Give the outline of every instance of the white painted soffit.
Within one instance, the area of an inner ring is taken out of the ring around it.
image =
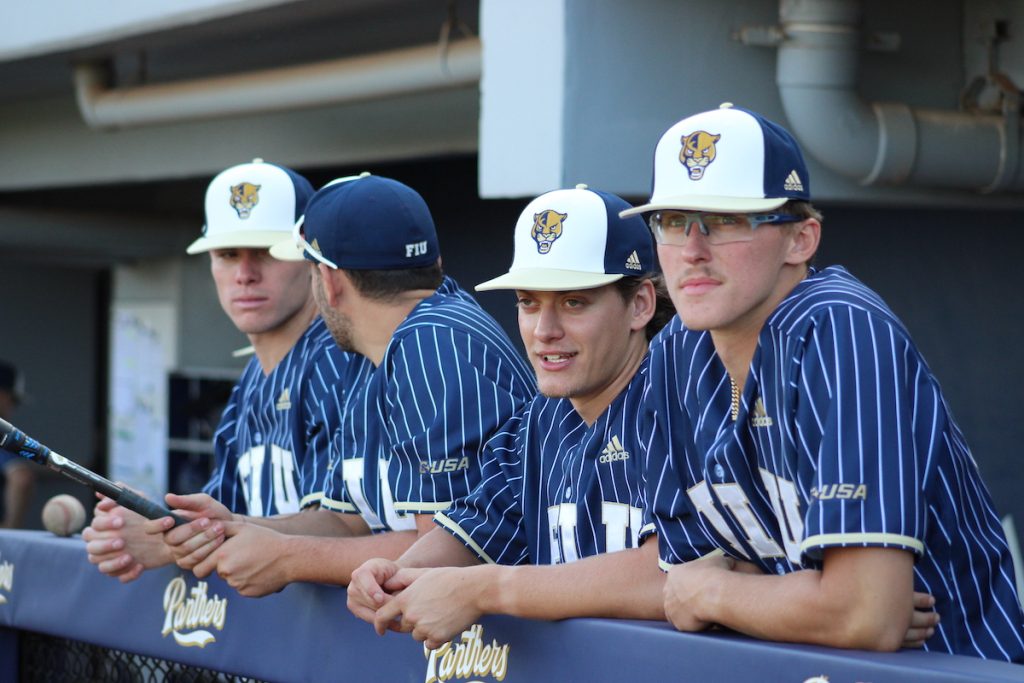
[[[0,61],[9,61],[78,49],[157,31],[198,24],[220,18],[292,3],[300,0],[178,0],[162,3],[133,0],[35,0],[28,2],[5,0],[0,11]]]

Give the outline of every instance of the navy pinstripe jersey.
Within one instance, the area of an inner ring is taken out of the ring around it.
[[[297,512],[303,506],[318,501],[329,461],[328,450],[331,435],[337,424],[337,411],[324,409],[334,401],[344,399],[343,394],[371,364],[363,357],[341,351],[334,342],[321,319],[317,318],[270,373],[265,376],[257,358],[252,358],[233,390],[214,437],[215,470],[203,490],[236,512],[259,516]]]
[[[322,506],[339,511],[360,513],[373,531],[414,529],[414,514],[432,514],[447,507],[454,499],[468,494],[479,481],[481,452],[487,439],[536,393],[532,372],[498,324],[448,276],[436,292],[419,303],[395,331],[380,364],[361,391],[344,407],[341,425],[332,445],[332,473],[329,477]]]
[[[486,445],[481,484],[467,497],[457,500],[447,511],[436,514],[434,521],[465,543],[483,561],[502,564],[559,564],[603,553],[638,547],[641,539],[654,531],[653,523],[646,518],[640,443],[637,421],[646,370],[646,359],[632,380],[590,427],[586,424],[568,400],[538,396],[511,420]]]
[[[684,503],[699,511],[700,525],[729,554],[757,563],[766,572],[786,573],[803,568],[820,568],[824,548],[883,546],[915,553],[914,589],[934,594],[941,621],[925,649],[1007,660],[1024,661],[1022,622],[1011,559],[1001,525],[974,461],[931,372],[898,319],[875,294],[840,267],[813,273],[772,313],[761,332],[735,423],[731,418],[730,381],[713,348],[709,334],[686,331],[676,318],[652,346],[650,402],[660,431],[669,430],[671,467],[649,475],[650,497],[659,526],[663,564],[688,559],[680,528],[694,529]]]

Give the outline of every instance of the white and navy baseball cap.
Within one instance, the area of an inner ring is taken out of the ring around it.
[[[305,259],[348,270],[395,270],[430,266],[440,258],[439,244],[434,223],[425,201],[416,191],[396,180],[364,173],[358,176],[335,179],[316,192],[310,200],[303,216],[296,224],[292,238],[271,248],[271,255],[289,261],[298,255],[297,244]]]
[[[808,172],[798,143],[787,130],[755,113],[724,103],[718,109],[691,116],[673,125],[661,138],[655,150],[653,189],[649,202],[626,211],[623,216],[661,210],[684,210],[735,213],[771,211],[791,200],[811,200]]]
[[[538,291],[562,291],[593,288],[609,284],[629,275],[644,275],[656,270],[652,235],[642,218],[620,218],[620,213],[631,206],[613,194],[588,189],[585,185],[577,185],[575,189],[556,190],[544,194],[531,201],[522,212],[515,226],[513,262],[508,273],[475,286],[476,290],[515,289]]]
[[[270,248],[271,255],[278,260],[293,261],[305,261],[307,255],[318,254],[314,249],[311,253],[312,246],[303,239],[305,215],[303,213],[294,224],[291,235],[291,239],[279,242]],[[366,177],[372,174],[364,171],[358,175],[354,175],[335,178],[326,183],[321,190],[331,186]]]
[[[223,171],[210,182],[205,197],[205,223],[202,236],[187,247],[187,253],[194,254],[221,248],[268,248],[290,236],[295,222],[301,216],[314,190],[308,180],[290,169],[255,158],[252,163],[237,165]]]

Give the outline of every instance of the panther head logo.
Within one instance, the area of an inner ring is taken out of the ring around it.
[[[230,206],[235,209],[240,219],[247,219],[251,214],[252,209],[259,201],[259,197],[258,192],[261,186],[246,182],[230,187],[231,191]]]
[[[690,180],[699,180],[703,177],[706,167],[715,160],[716,154],[715,143],[721,139],[721,134],[713,134],[703,131],[697,131],[681,138],[682,148],[679,154],[679,160],[689,171]]]
[[[562,223],[568,215],[552,210],[546,210],[534,215],[534,223],[531,232],[531,236],[537,243],[539,253],[544,254],[549,252],[554,241],[562,235]]]

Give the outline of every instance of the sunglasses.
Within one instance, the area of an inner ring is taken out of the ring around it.
[[[681,246],[686,244],[695,224],[709,245],[717,245],[754,240],[754,231],[761,225],[777,225],[802,221],[803,217],[787,214],[737,214],[671,211],[659,211],[650,215],[648,222],[658,244]]]

